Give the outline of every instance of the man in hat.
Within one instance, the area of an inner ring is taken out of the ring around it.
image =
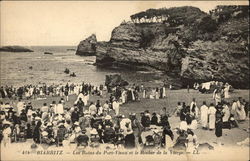
[[[90,132],[90,140],[91,144],[90,142],[91,145],[89,146],[94,147],[98,147],[100,143],[100,137],[96,129],[94,127]]]
[[[103,133],[103,139],[104,143],[113,143],[113,142],[115,138],[115,132],[113,128],[109,125],[106,125]]]
[[[74,122],[79,121],[79,116],[77,108],[75,108],[71,115],[71,119],[72,123],[76,123]]]
[[[126,126],[127,128],[124,135],[125,135],[125,139],[124,137],[125,142],[124,147],[129,149],[134,148],[135,148],[135,137],[132,129],[130,127],[129,129],[128,123]]]
[[[76,140],[77,142],[77,146],[82,146],[87,147],[88,146],[89,138],[86,134],[86,129],[82,129],[81,133],[77,136]]]
[[[64,125],[63,123],[59,123],[58,125],[57,136],[56,135],[57,141],[57,146],[61,146],[64,144],[62,144],[64,139],[67,132],[67,130]]]

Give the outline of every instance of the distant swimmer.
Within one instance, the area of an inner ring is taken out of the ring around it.
[[[70,71],[67,67],[64,71],[64,73],[69,74],[70,72]]]
[[[70,74],[70,77],[76,77],[76,74],[73,72],[74,73]]]

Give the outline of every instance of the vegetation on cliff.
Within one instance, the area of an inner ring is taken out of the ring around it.
[[[187,6],[179,7],[155,9],[149,9],[130,16],[133,23],[123,23],[112,31],[111,40],[104,45],[96,44],[96,61],[97,65],[113,65],[126,64],[129,66],[147,66],[164,71],[169,75],[174,75],[183,86],[199,81],[208,81],[212,79],[228,82],[235,87],[245,88],[249,87],[249,31],[249,22],[248,17],[249,11],[248,6],[218,6],[213,10],[208,13],[203,12],[198,8]]]

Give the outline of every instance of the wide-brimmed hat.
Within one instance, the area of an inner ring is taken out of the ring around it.
[[[7,125],[11,125],[11,122],[6,120],[5,120],[1,123]]]
[[[98,133],[96,129],[94,127],[90,132],[91,135],[97,135]]]
[[[90,111],[86,110],[82,113],[87,114],[89,114],[89,112]]]
[[[109,115],[108,114],[105,118],[105,120],[111,120],[113,118]]]
[[[58,124],[58,127],[63,126],[65,125],[61,122]]]
[[[76,122],[73,124],[79,126],[79,122]]]
[[[37,116],[36,118],[35,116],[35,120],[41,120],[41,118]]]
[[[160,128],[158,126],[154,125],[150,125],[150,129],[155,129]]]
[[[46,125],[48,126],[52,126],[52,123],[50,122]]]
[[[43,131],[42,134],[42,136],[47,136],[48,134],[48,132],[47,131]]]

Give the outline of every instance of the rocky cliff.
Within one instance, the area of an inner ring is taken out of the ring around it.
[[[194,7],[181,7],[159,10],[163,15],[167,15],[163,22],[155,21],[151,16],[152,11],[148,12],[144,12],[133,15],[133,23],[124,23],[114,29],[109,42],[101,43],[97,43],[96,48],[96,63],[100,66],[125,66],[130,67],[145,66],[165,71],[167,75],[172,75],[183,86],[197,82],[202,82],[212,80],[216,80],[228,82],[237,88],[249,88],[249,55],[248,51],[249,39],[249,35],[248,6],[219,6],[214,10],[210,11],[210,14],[205,13]],[[141,18],[143,13],[145,19]]]
[[[77,48],[76,55],[87,56],[94,56],[96,52],[96,46],[97,42],[96,35],[93,34],[87,38],[79,43],[78,47]]]

